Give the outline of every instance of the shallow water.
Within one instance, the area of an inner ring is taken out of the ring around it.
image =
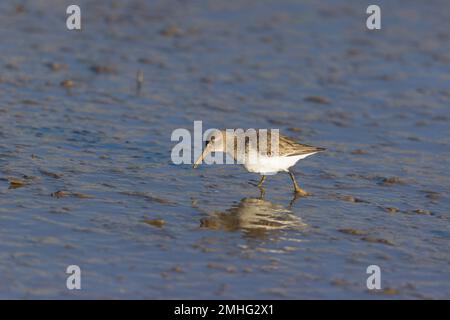
[[[96,1],[81,1],[83,32],[70,32],[65,29],[65,5],[55,0],[40,0],[17,7],[11,1],[1,2],[0,83],[0,298],[255,298],[259,299],[338,298],[450,298],[449,216],[450,52],[450,10],[447,1],[382,1],[382,31],[369,32],[365,27],[365,8],[357,1],[261,1],[131,1],[111,1],[110,6]],[[313,196],[294,200],[288,175],[282,174],[267,178],[264,198],[253,185],[259,177],[238,166],[178,166],[171,163],[171,131],[177,128],[193,129],[193,120],[202,120],[204,128],[275,128],[305,143],[326,147],[328,151],[303,160],[294,168],[300,183]],[[375,264],[381,267],[383,290],[374,293],[366,288],[366,267]],[[65,269],[74,263],[82,269],[82,291],[67,291]],[[136,72],[145,74],[140,94],[136,93]]]

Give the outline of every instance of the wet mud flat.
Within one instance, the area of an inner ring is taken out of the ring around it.
[[[97,1],[81,1],[83,31],[70,33],[65,27],[65,6],[58,1],[44,0],[17,5],[7,1],[0,4],[1,35],[0,84],[0,298],[245,298],[249,299],[348,298],[380,299],[391,298],[450,298],[449,216],[450,50],[450,12],[446,1],[382,2],[382,30],[370,33],[365,27],[365,9],[356,1],[227,1],[151,1],[112,1],[107,5]],[[288,175],[280,174],[266,179],[264,197],[253,184],[260,178],[237,166],[175,166],[170,160],[172,131],[177,128],[192,129],[194,120],[202,120],[204,128],[273,128],[302,142],[325,147],[328,151],[301,161],[294,169],[301,186],[313,195],[294,200]],[[82,291],[66,290],[66,267],[75,264],[82,269]],[[382,290],[375,292],[366,289],[366,267],[378,264],[382,273]]]

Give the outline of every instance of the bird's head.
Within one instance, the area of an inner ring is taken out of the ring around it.
[[[226,134],[225,130],[213,130],[208,136],[205,142],[205,147],[202,153],[199,158],[194,162],[193,168],[197,168],[200,163],[204,160],[207,155],[213,152],[226,152]]]

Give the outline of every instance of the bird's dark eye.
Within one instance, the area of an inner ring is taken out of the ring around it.
[[[205,143],[205,147],[209,145],[208,144],[215,141],[215,137],[214,136],[209,139],[211,140],[207,140]]]

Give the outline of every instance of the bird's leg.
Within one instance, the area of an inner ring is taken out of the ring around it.
[[[263,187],[259,187],[260,192],[260,196],[259,199],[262,200],[264,199],[265,193],[265,189]]]
[[[293,183],[294,187],[294,192],[300,196],[306,196],[310,195],[310,194],[301,188],[299,186],[296,181],[294,174],[290,171],[289,170],[289,174]]]
[[[258,184],[257,183],[257,187],[261,187],[263,183],[265,180],[266,176],[264,175],[262,175],[262,177]]]

